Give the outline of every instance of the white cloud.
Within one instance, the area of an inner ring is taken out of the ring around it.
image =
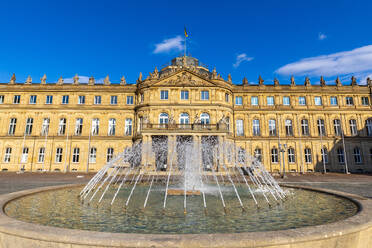
[[[183,39],[180,35],[176,36],[176,37],[163,40],[161,43],[155,44],[155,49],[153,52],[154,54],[163,53],[167,53],[171,51],[182,51],[183,49]]]
[[[275,72],[282,75],[309,76],[320,76],[322,75],[327,77],[331,76],[344,75],[353,75],[358,76],[361,81],[363,77],[372,74],[372,45],[368,45],[350,51],[346,51],[327,55],[324,55],[302,59],[296,62],[285,65],[276,70]]]
[[[319,33],[318,35],[318,39],[321,40],[323,40],[327,38],[327,35],[323,34],[324,33]]]
[[[237,55],[236,60],[236,61],[233,65],[234,69],[235,68],[239,67],[240,64],[245,61],[250,61],[254,59],[253,57],[249,57],[244,53]]]
[[[79,83],[82,84],[88,84],[89,80],[90,77],[88,76],[84,76],[78,75],[79,79]],[[63,83],[66,84],[73,84],[74,82],[74,81],[73,77],[69,77],[71,78],[63,78]],[[103,84],[104,82],[104,78],[98,78],[100,79],[95,79],[95,84]]]

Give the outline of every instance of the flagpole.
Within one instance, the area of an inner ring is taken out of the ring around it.
[[[184,57],[186,57],[186,48],[187,50],[186,44],[186,40],[187,38],[185,34],[184,47]]]

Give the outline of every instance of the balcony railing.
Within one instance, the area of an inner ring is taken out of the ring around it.
[[[148,124],[143,124],[141,128],[141,131],[148,130],[168,130],[189,131],[216,131],[229,132],[229,127],[225,124],[202,124],[198,123],[194,124],[154,124],[146,123]]]

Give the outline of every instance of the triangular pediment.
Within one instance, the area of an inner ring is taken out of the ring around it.
[[[182,86],[201,87],[213,87],[217,86],[217,84],[196,74],[190,72],[183,70],[185,71],[176,72],[176,73],[151,84],[151,86]]]

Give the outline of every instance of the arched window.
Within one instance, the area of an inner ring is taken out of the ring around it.
[[[108,135],[111,136],[115,135],[116,127],[116,119],[114,118],[110,118],[109,121],[108,131]]]
[[[164,125],[168,124],[169,118],[168,114],[166,113],[161,113],[159,116],[159,124]]]
[[[210,124],[210,119],[209,114],[205,113],[202,113],[200,116],[200,120],[201,124],[208,125],[206,124]]]
[[[311,133],[309,133],[309,128],[308,121],[307,119],[303,119],[302,121],[301,119],[301,123],[302,135],[307,136]]]
[[[341,127],[341,123],[339,119],[335,119],[333,122],[334,126],[334,131],[336,136],[340,136],[341,134],[341,130],[342,132]]]
[[[304,149],[305,157],[305,162],[308,163],[312,163],[312,157],[311,150],[310,148],[306,148]]]
[[[254,152],[254,155],[256,159],[260,162],[262,162],[262,150],[260,148],[256,148]]]
[[[372,119],[370,119],[372,118],[368,119],[365,121],[366,125],[367,134],[368,136],[372,136]]]
[[[278,163],[278,149],[274,147],[274,148],[271,149],[271,162],[274,163]]]
[[[339,162],[341,164],[345,163],[345,159],[344,152],[343,148],[339,147],[337,150],[338,163]]]
[[[353,150],[353,155],[355,163],[359,164],[363,162],[362,161],[361,151],[359,147],[355,147]]]
[[[325,161],[323,162],[328,163],[328,152],[326,147],[323,147],[321,150],[322,161]]]
[[[189,114],[185,113],[181,113],[180,115],[179,122],[181,124],[189,124]]]
[[[236,135],[239,136],[244,136],[244,124],[242,119],[237,119],[236,122]]]
[[[260,123],[259,119],[254,119],[253,122],[253,135],[255,136],[259,136],[260,134]]]
[[[99,120],[98,118],[94,118],[92,121],[91,134],[94,135],[98,135],[99,133]]]
[[[288,147],[288,162],[291,163],[295,163],[295,152],[294,148],[290,147],[289,149]]]
[[[272,136],[276,136],[276,120],[274,119],[270,119],[269,122],[269,135]]]
[[[132,135],[132,119],[130,118],[126,118],[125,123],[125,135],[128,136]]]
[[[96,157],[97,149],[96,147],[92,147],[90,148],[89,159],[89,163],[96,163]]]
[[[357,136],[357,127],[356,120],[354,119],[350,119],[352,120],[349,120],[350,127],[350,131],[351,135],[355,136],[356,134]]]
[[[286,135],[289,136],[293,136],[293,133],[292,120],[288,119],[286,120],[285,121],[285,125]]]
[[[318,133],[320,136],[324,136],[326,134],[325,130],[325,126],[324,121],[323,119],[318,119],[317,122],[318,129]]]

